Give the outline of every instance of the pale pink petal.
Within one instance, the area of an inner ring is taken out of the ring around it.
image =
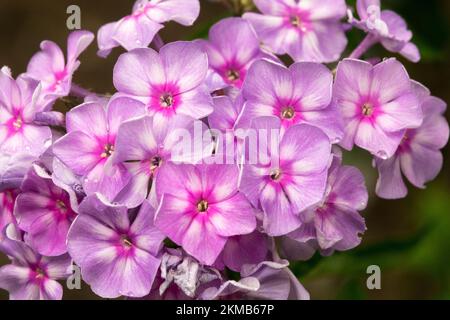
[[[171,20],[175,21],[180,24],[185,26],[189,26],[193,24],[198,17],[200,13],[200,4],[199,0],[171,0],[167,1],[163,1],[157,2],[154,7],[147,11],[146,15],[155,21],[162,23]]]
[[[206,54],[198,43],[178,41],[164,46],[160,51],[161,60],[164,67],[168,83],[175,85],[179,88],[179,93],[183,93],[191,90],[202,84],[206,77],[208,69],[208,59]]]
[[[88,31],[78,30],[80,31],[75,31],[70,34],[68,38],[67,59],[67,63],[69,70],[78,58],[89,46],[93,41],[95,37],[94,34]]]
[[[53,146],[53,151],[55,155],[78,175],[85,175],[99,162],[102,149],[99,149],[98,143],[89,136],[77,130],[76,132],[72,132],[55,142]]]
[[[145,48],[147,49],[137,49],[120,56],[115,66],[113,75],[114,85],[118,91],[128,94],[138,96],[142,96],[146,97],[150,94],[152,85],[160,85],[165,83],[166,79],[160,56],[154,50]]]
[[[57,44],[51,41],[43,41],[41,44],[41,51],[35,54],[30,61],[27,68],[27,72],[32,78],[48,81],[54,80],[54,74],[58,72],[62,72],[65,67],[65,61],[63,53]]]
[[[313,21],[311,29],[313,30],[308,31],[300,37],[299,41],[292,41],[287,44],[287,53],[296,61],[309,61],[323,63],[330,63],[338,60],[345,49],[347,44],[347,39],[342,26],[339,22],[323,20],[325,21]]]
[[[281,166],[282,170],[290,174],[301,175],[319,173],[323,172],[328,167],[331,155],[331,145],[329,140],[325,133],[319,129],[308,125],[296,125],[287,130],[280,144]]]
[[[144,48],[148,47],[156,35],[164,26],[150,19],[144,15],[139,15],[137,16],[128,16],[124,18],[115,25],[113,36],[113,40],[118,43],[128,51],[139,48]]]
[[[99,57],[105,58],[110,54],[113,48],[120,46],[120,44],[116,42],[113,38],[116,27],[118,23],[119,22],[113,22],[103,25],[98,31],[97,36],[97,40],[99,49],[97,53]]]
[[[252,64],[243,87],[243,94],[245,99],[260,104],[272,106],[277,104],[278,100],[288,100],[292,99],[294,86],[292,76],[288,69],[279,64],[274,63],[267,60],[260,60]],[[266,80],[270,78],[270,82]]]
[[[359,102],[360,97],[369,95],[372,83],[371,82],[372,65],[369,63],[364,61],[349,59],[345,59],[340,62],[337,69],[334,87],[334,95],[339,105],[342,105],[346,102],[351,102],[355,103]]]
[[[149,191],[150,183],[152,182],[150,173],[148,168],[144,168],[144,164],[151,165],[147,162],[143,163],[132,163],[126,164],[126,167],[130,176],[129,180],[115,197],[113,201],[128,206],[126,207],[133,208],[137,207],[147,198]]]
[[[299,227],[302,222],[298,212],[293,212],[288,198],[278,185],[271,184],[267,184],[261,194],[261,205],[264,212],[264,229],[270,236],[281,236],[293,231]]]
[[[256,212],[243,194],[237,193],[232,197],[218,203],[211,203],[210,208],[208,212],[210,221],[218,235],[225,237],[248,234],[254,231],[256,227]]]
[[[295,99],[299,99],[302,111],[314,111],[323,109],[330,105],[332,97],[332,92],[333,76],[330,70],[326,67],[320,64],[312,63],[295,63],[289,68],[292,73],[294,84],[294,95]]]
[[[399,157],[395,156],[387,160],[376,159],[377,167],[379,171],[379,176],[376,187],[376,194],[380,197],[386,199],[400,199],[406,197],[408,191],[406,186],[403,180],[401,170]]]
[[[443,156],[441,152],[436,150],[430,149],[418,144],[412,143],[410,146],[410,152],[402,153],[400,157],[401,169],[409,181],[415,186],[419,188],[424,188],[426,183],[433,180],[437,177],[443,166]]]
[[[83,188],[87,195],[90,195],[98,192],[105,196],[106,198],[111,200],[115,198],[120,191],[124,188],[130,179],[130,175],[127,169],[122,165],[111,165],[107,167],[107,161],[99,161],[89,172],[83,179]]]
[[[386,159],[392,157],[396,151],[399,145],[405,134],[404,130],[396,132],[391,133],[385,132],[376,124],[374,124],[369,121],[362,121],[359,125],[355,139],[355,144],[364,149],[369,151],[374,155],[378,157]]]
[[[108,131],[106,113],[105,106],[101,104],[97,103],[87,103],[79,106],[69,111],[67,114],[66,124],[68,132],[80,131],[93,137],[105,137]]]
[[[119,96],[111,99],[107,107],[108,132],[111,137],[115,137],[117,135],[120,125],[124,122],[131,119],[136,118],[145,114],[145,105],[139,101],[129,98]]]

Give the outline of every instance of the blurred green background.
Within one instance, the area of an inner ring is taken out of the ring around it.
[[[439,178],[429,184],[426,190],[411,189],[407,198],[399,201],[387,201],[376,198],[372,192],[368,209],[363,212],[368,229],[359,248],[346,253],[340,253],[328,258],[315,257],[309,262],[295,264],[293,269],[314,299],[450,299],[450,148],[444,149],[445,163]],[[66,8],[71,4],[80,5],[82,12],[82,28],[96,32],[101,25],[116,20],[130,12],[134,0],[109,1],[105,0],[44,0],[36,1],[1,0],[0,5],[0,64],[10,66],[15,75],[25,72],[28,59],[38,50],[40,41],[47,39],[53,40],[64,47],[68,33],[66,26]],[[413,1],[409,0],[386,0],[382,3],[385,9],[393,9],[405,17],[414,33],[414,41],[420,48],[423,58],[421,62],[415,65],[402,59],[411,76],[431,89],[432,93],[448,102],[450,97],[450,0]],[[121,50],[117,48],[107,60],[96,57],[96,45],[92,45],[82,57],[82,65],[75,77],[75,82],[85,87],[101,93],[114,92],[112,81],[113,66]],[[224,6],[201,0],[202,7],[201,16],[193,27],[187,28],[171,23],[162,32],[162,38],[167,41],[205,37],[210,26],[222,18],[233,14]],[[370,156],[363,152],[356,152],[346,159],[364,170],[369,190],[374,191],[377,174],[372,168]],[[366,268],[371,265],[379,265],[382,272],[382,289],[371,291],[366,288]],[[81,291],[65,291],[65,299],[95,299],[86,284]],[[351,51],[362,37],[361,32],[354,30],[349,33],[350,42],[347,50]],[[370,53],[382,57],[391,55],[380,47],[375,47]],[[0,299],[7,299],[7,294],[0,291]],[[6,262],[5,257],[0,257],[0,265]],[[350,6],[355,1],[347,1]]]

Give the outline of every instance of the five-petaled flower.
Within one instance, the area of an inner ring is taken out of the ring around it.
[[[360,60],[346,59],[339,63],[334,86],[334,94],[345,122],[345,135],[340,145],[346,149],[351,150],[355,144],[382,159],[387,159],[393,156],[404,136],[406,130],[419,127],[424,119],[419,101],[408,74],[401,63],[392,58],[384,61],[375,66]]]
[[[156,183],[156,190],[160,203],[155,220],[155,225],[173,241],[182,247],[187,252],[204,264],[211,265],[215,262],[230,237],[252,233],[256,227],[256,214],[250,203],[238,189],[239,168],[235,165],[200,164],[196,166],[190,165],[172,165],[167,165],[165,170],[161,172]]]
[[[308,61],[326,63],[338,60],[347,45],[347,40],[341,20],[346,15],[346,5],[344,0],[313,0],[307,1],[285,0],[255,0],[254,3],[263,14],[251,13],[245,13],[243,17],[251,22],[263,43],[277,54],[287,54],[297,61]]]

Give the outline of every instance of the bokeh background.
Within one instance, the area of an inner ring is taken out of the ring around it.
[[[407,198],[399,201],[387,201],[376,198],[373,192],[378,174],[372,169],[370,156],[364,152],[356,152],[346,158],[347,162],[358,165],[364,172],[368,187],[372,192],[368,209],[363,212],[368,228],[361,246],[355,250],[325,258],[317,256],[307,262],[295,264],[293,268],[303,284],[310,291],[312,299],[450,299],[450,148],[444,149],[445,163],[440,177],[428,185],[426,190],[416,190],[411,187]],[[45,39],[53,40],[65,48],[68,31],[66,27],[66,8],[72,4],[80,5],[82,13],[82,27],[95,33],[102,24],[117,20],[130,12],[134,0],[41,0],[37,1],[21,0],[0,0],[0,65],[9,65],[16,76],[25,71],[29,58],[39,49],[39,43]],[[423,58],[419,64],[413,64],[402,59],[412,78],[421,82],[431,89],[432,94],[450,102],[450,0],[413,1],[409,0],[384,0],[384,8],[393,9],[405,17],[414,33],[414,41],[420,48]],[[112,82],[112,69],[121,50],[117,48],[108,59],[97,58],[95,43],[81,58],[82,64],[74,79],[77,84],[100,93],[114,93]],[[187,28],[171,23],[162,32],[162,38],[166,41],[193,39],[206,36],[210,26],[222,18],[235,14],[221,4],[200,0],[202,5],[200,18],[193,27]],[[382,289],[371,291],[366,288],[366,270],[369,265],[379,265],[382,272]],[[83,284],[83,290],[65,291],[65,299],[95,299],[88,286]],[[350,42],[347,50],[351,51],[362,37],[361,32],[354,30],[349,33]],[[375,47],[370,53],[380,57],[391,56],[380,47]],[[0,299],[7,299],[7,293],[0,291]],[[5,257],[0,257],[0,265],[6,262]],[[348,5],[354,5],[354,1],[347,0]]]

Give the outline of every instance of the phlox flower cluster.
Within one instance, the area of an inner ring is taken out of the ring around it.
[[[112,79],[117,92],[110,96],[81,89],[72,81],[84,50],[94,42],[95,35],[88,31],[74,31],[68,35],[66,56],[56,42],[44,41],[24,72],[16,78],[7,66],[0,70],[0,250],[11,261],[0,269],[0,288],[8,291],[11,299],[63,299],[64,283],[76,265],[81,271],[82,280],[101,298],[178,299],[310,299],[309,293],[290,269],[290,264],[308,260],[315,254],[326,256],[358,247],[367,228],[362,213],[370,201],[364,175],[358,168],[345,164],[346,154],[356,147],[367,151],[379,173],[376,195],[387,200],[407,197],[406,180],[419,189],[436,177],[444,164],[441,150],[448,143],[449,127],[444,115],[447,103],[433,96],[425,86],[411,79],[401,61],[389,56],[375,64],[362,59],[370,46],[380,42],[388,51],[418,63],[421,57],[404,20],[398,14],[381,8],[380,1],[357,0],[357,19],[343,0],[253,0],[258,12],[247,12],[241,17],[224,18],[211,27],[208,38],[164,44],[159,32],[169,20],[188,27],[195,22],[201,9],[199,0],[137,0],[130,14],[97,30],[98,55],[105,59],[112,50],[125,50],[115,64]],[[367,34],[365,40],[346,58],[348,27],[354,27]],[[53,109],[57,100],[73,96],[84,100],[63,114]]]

